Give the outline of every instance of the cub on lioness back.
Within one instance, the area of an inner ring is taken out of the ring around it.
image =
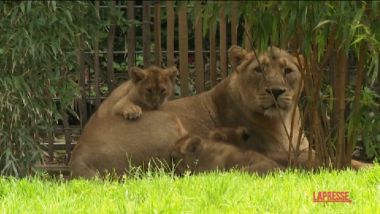
[[[105,100],[99,108],[97,114],[98,117],[103,117],[113,115],[121,115],[126,119],[138,119],[142,114],[142,110],[152,110],[157,109],[173,94],[175,83],[175,78],[178,72],[177,68],[174,66],[166,69],[162,69],[156,66],[152,66],[146,69],[142,69],[135,67],[131,69],[131,79],[122,84],[111,93],[109,97]]]

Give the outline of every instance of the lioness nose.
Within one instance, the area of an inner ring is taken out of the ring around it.
[[[266,89],[266,92],[269,94],[273,95],[275,99],[276,99],[287,90],[279,88],[273,88],[271,89]]]

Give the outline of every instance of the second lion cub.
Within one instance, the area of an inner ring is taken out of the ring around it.
[[[173,94],[175,83],[175,79],[179,70],[174,66],[169,68],[164,69],[154,66],[152,66],[146,69],[142,69],[134,67],[131,72],[131,79],[122,84],[112,92],[108,98],[100,105],[98,112],[98,117],[103,117],[109,115],[121,115],[126,119],[130,120],[139,118],[142,114],[142,110],[152,110],[156,109],[166,101]]]
[[[197,173],[214,170],[229,170],[233,168],[237,168],[243,171],[263,175],[271,171],[282,169],[284,168],[271,159],[253,150],[247,150],[240,148],[234,145],[244,145],[249,137],[249,133],[247,129],[238,127],[240,128],[220,128],[212,130],[208,139],[193,135],[185,135],[176,142],[172,150],[171,157],[173,162],[176,166],[175,171],[178,174],[182,174],[188,170],[194,173]]]

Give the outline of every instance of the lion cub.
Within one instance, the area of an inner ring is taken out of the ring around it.
[[[121,115],[126,119],[132,120],[139,118],[142,114],[142,110],[152,110],[157,109],[173,94],[175,83],[175,79],[177,75],[178,71],[176,67],[171,67],[166,69],[162,69],[155,66],[152,66],[146,69],[141,69],[136,67],[132,68],[131,75],[131,79],[122,84],[112,92],[108,98],[103,102],[98,111],[98,117],[103,117],[111,115]]]
[[[221,128],[210,131],[208,139],[206,139],[196,136],[187,135],[179,139],[174,146],[171,156],[174,164],[177,164],[176,171],[177,174],[182,174],[187,170],[196,173],[219,169],[220,170],[228,170],[233,168],[237,168],[252,173],[257,173],[260,175],[268,173],[270,171],[283,168],[274,161],[268,158],[263,155],[252,150],[244,150],[232,144],[243,145],[248,138],[247,137],[246,129],[240,128],[235,129],[231,128]],[[237,142],[231,143],[232,140]]]

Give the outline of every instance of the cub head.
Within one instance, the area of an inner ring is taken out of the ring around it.
[[[176,174],[182,175],[185,171],[189,170],[190,171],[194,171],[198,167],[200,156],[201,156],[203,152],[203,147],[202,140],[199,136],[194,136],[186,135],[178,140],[174,146],[174,147],[171,153],[171,158],[173,162],[176,166],[175,170]]]
[[[235,145],[239,147],[246,147],[248,143],[247,141],[251,138],[251,134],[247,127],[227,128],[223,128],[225,127],[221,128],[218,128],[214,129],[209,132],[209,139],[213,141],[222,142],[231,144]]]
[[[298,60],[284,50],[274,47],[269,47],[267,51],[261,54],[257,58],[254,52],[248,52],[242,48],[237,46],[232,46],[229,50],[229,56],[232,64],[236,68],[231,77],[231,85],[236,94],[239,104],[252,113],[260,113],[269,117],[276,117],[287,114],[295,106],[296,98],[302,88],[301,81],[301,75],[298,64]]]
[[[175,81],[178,71],[176,67],[172,67],[164,69],[154,66],[152,66],[146,69],[141,69],[136,67],[132,68],[131,73],[131,79],[136,86],[138,93],[141,98],[141,103],[147,108],[152,109],[156,109],[172,95],[174,90]]]

